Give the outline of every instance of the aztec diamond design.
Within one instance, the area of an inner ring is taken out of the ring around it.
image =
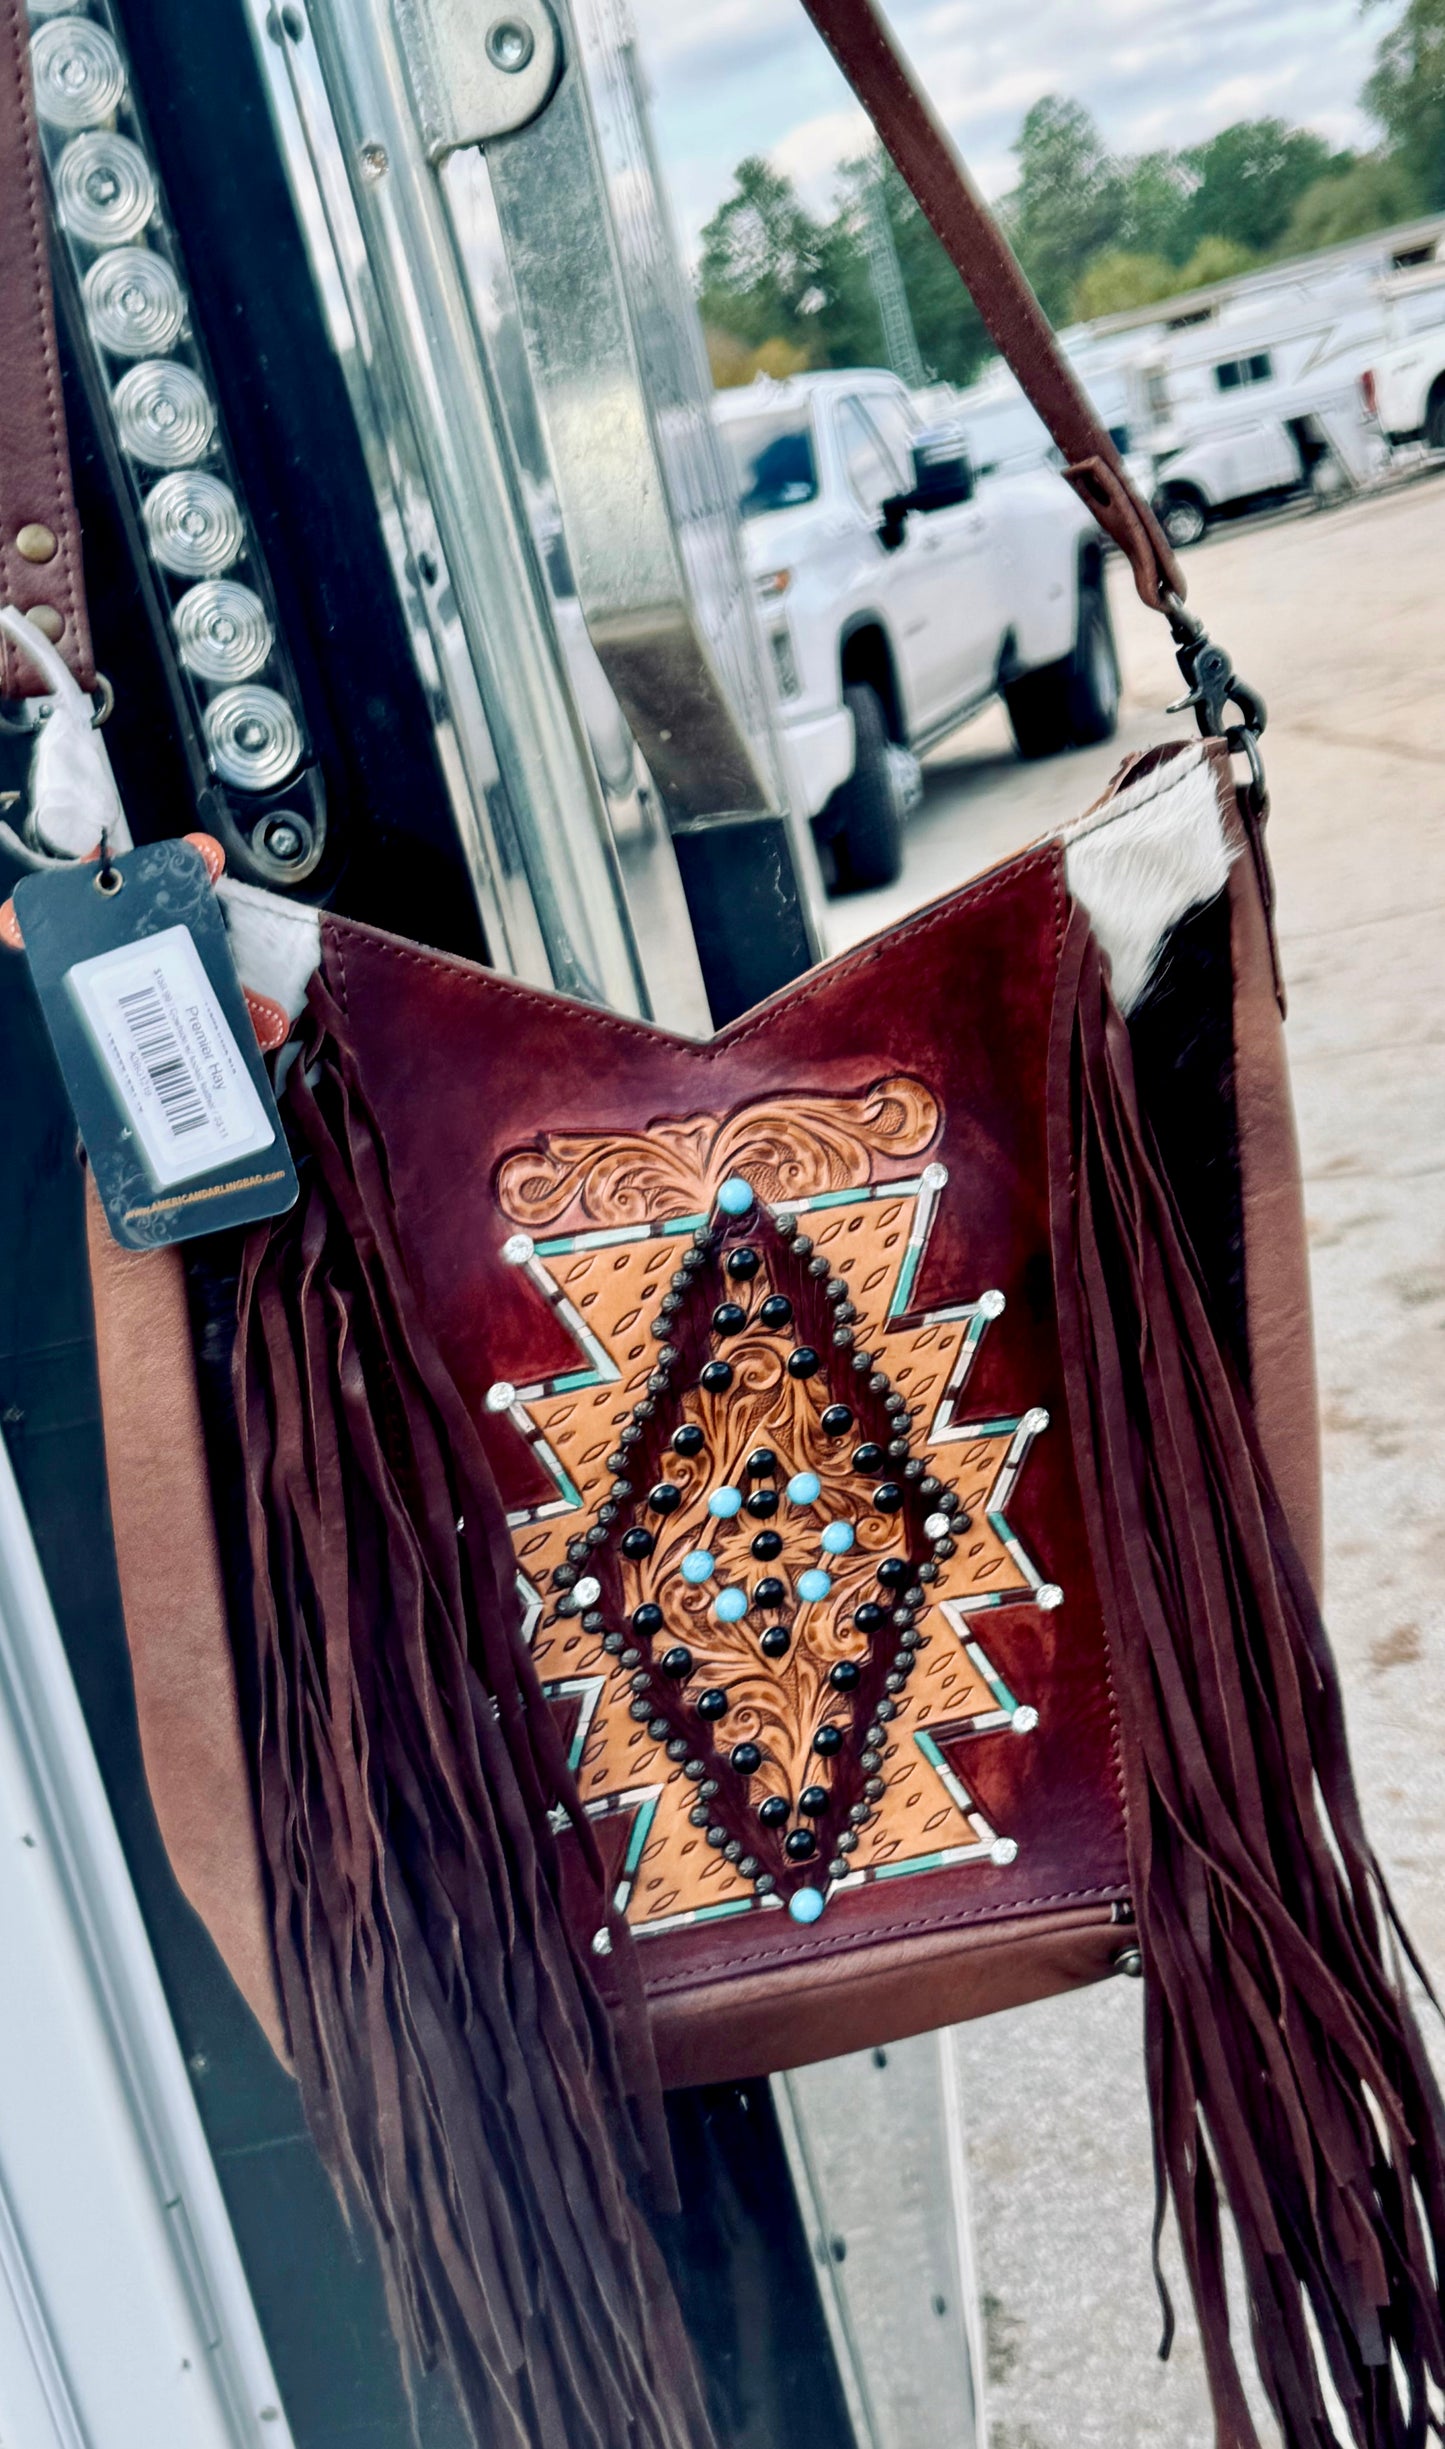
[[[1062,1602],[1011,1530],[1006,1507],[1046,1413],[967,1419],[965,1389],[984,1336],[1005,1309],[1001,1292],[911,1316],[908,1307],[948,1176],[932,1163],[902,1181],[851,1180],[762,1200],[744,1171],[724,1177],[705,1207],[622,1218],[541,1238],[517,1231],[503,1247],[567,1330],[582,1365],[526,1386],[494,1385],[487,1405],[513,1422],[553,1493],[511,1516],[537,1658],[599,1836],[616,1832],[615,1898],[640,1934],[786,1904],[798,1920],[813,1920],[835,1891],[975,1860],[1010,1861],[1017,1848],[981,1811],[964,1766],[976,1737],[1038,1723],[1000,1680],[974,1631],[983,1610]],[[914,1092],[927,1145],[937,1114],[918,1083],[882,1083]]]

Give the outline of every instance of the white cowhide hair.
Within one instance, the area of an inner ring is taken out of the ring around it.
[[[1168,933],[1188,912],[1214,898],[1223,889],[1235,851],[1226,838],[1217,761],[1202,742],[1186,743],[1063,831],[1068,889],[1088,912],[1096,937],[1110,958],[1113,995],[1126,1016],[1138,1005],[1150,982]]]

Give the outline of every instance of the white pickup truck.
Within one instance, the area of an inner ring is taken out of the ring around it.
[[[904,385],[887,371],[846,370],[757,383],[717,395],[714,414],[734,469],[747,558],[769,642],[793,782],[840,890],[890,883],[901,869],[903,822],[919,791],[917,756],[997,695],[1005,701],[1020,754],[1032,758],[1111,737],[1118,721],[1118,666],[1104,588],[1102,543],[1092,519],[1052,472],[974,482],[962,434],[926,429]]]

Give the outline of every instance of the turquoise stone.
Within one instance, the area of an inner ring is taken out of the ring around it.
[[[815,1472],[801,1471],[792,1476],[787,1483],[787,1493],[791,1502],[799,1506],[808,1506],[815,1503],[821,1492],[821,1480]]]
[[[826,1901],[822,1891],[809,1887],[802,1887],[793,1892],[788,1901],[788,1909],[792,1918],[799,1923],[808,1924],[816,1922],[822,1915]]]
[[[711,1553],[701,1548],[688,1553],[682,1560],[680,1568],[683,1580],[691,1584],[701,1584],[710,1579],[714,1570],[714,1559]]]
[[[728,1586],[720,1592],[715,1602],[715,1612],[720,1621],[730,1623],[738,1621],[747,1614],[749,1602],[747,1593],[738,1586]]]
[[[839,1521],[827,1524],[821,1534],[821,1545],[828,1554],[836,1556],[846,1554],[854,1544],[854,1531],[848,1523]]]
[[[707,1500],[709,1512],[718,1519],[730,1520],[740,1512],[743,1501],[740,1491],[730,1486],[724,1486],[712,1491]]]
[[[740,1177],[734,1176],[726,1179],[721,1185],[717,1195],[717,1204],[727,1215],[738,1216],[746,1215],[754,1203],[754,1194],[749,1184]]]
[[[811,1603],[826,1599],[831,1591],[832,1585],[830,1574],[820,1568],[809,1568],[799,1575],[797,1583],[797,1595],[801,1600]]]

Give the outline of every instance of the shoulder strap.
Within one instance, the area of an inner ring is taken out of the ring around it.
[[[89,689],[94,680],[56,342],[41,169],[30,78],[28,33],[24,0],[0,0],[0,336],[0,598],[30,616],[57,647],[80,685]],[[0,638],[0,696],[43,694],[49,685],[35,667]]]
[[[1167,614],[1166,596],[1185,597],[1185,580],[1157,520],[1128,477],[1114,444],[1066,358],[1012,250],[973,182],[872,0],[802,0],[809,14],[961,276],[993,340],[1066,457],[1064,476],[1130,563],[1140,598],[1151,608]]]

